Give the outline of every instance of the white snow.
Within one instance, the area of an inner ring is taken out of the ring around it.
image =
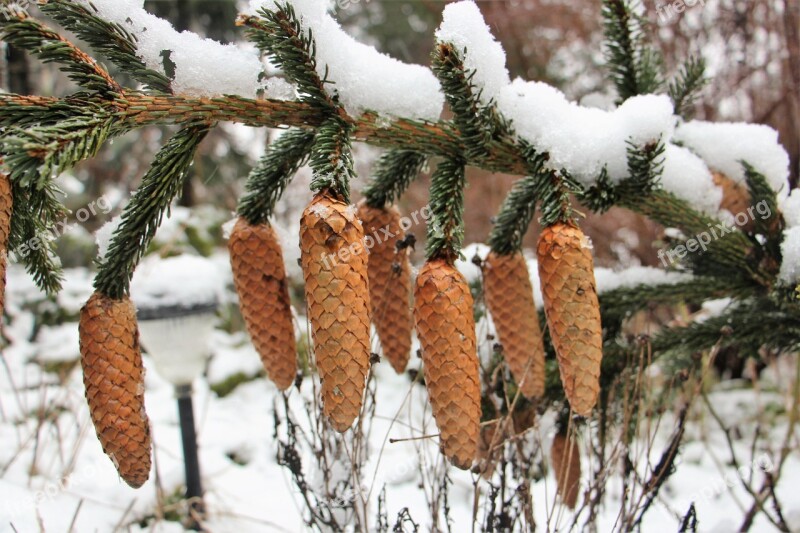
[[[131,284],[131,296],[137,307],[145,308],[149,307],[214,303],[221,300],[220,295],[224,291],[227,273],[222,271],[218,263],[210,259],[185,254],[178,256],[162,259],[157,256],[147,256],[136,269]]]
[[[461,252],[464,259],[457,259],[454,265],[465,278],[467,282],[471,284],[482,280],[482,272],[480,267],[473,262],[473,258],[477,256],[482,261],[486,259],[490,251],[490,247],[482,243],[473,243],[464,247]]]
[[[438,81],[428,67],[404,63],[378,51],[372,46],[359,42],[345,31],[327,12],[327,3],[316,0],[289,0],[305,29],[312,32],[316,45],[317,72],[322,78],[327,74],[329,82],[325,88],[331,95],[338,94],[340,101],[350,115],[357,116],[368,110],[374,111],[381,115],[434,121],[439,118],[445,100]],[[277,3],[272,0],[251,0],[248,12],[255,14],[263,8],[273,9]]]
[[[777,131],[766,125],[742,123],[715,123],[700,121],[691,121],[679,125],[675,132],[675,138],[701,157],[710,167],[723,173],[735,181],[740,183],[745,181],[745,173],[741,162],[745,161],[751,165],[759,172],[764,175],[768,183],[781,199],[789,194],[788,178],[789,174],[789,158],[787,152],[779,142]]]
[[[782,258],[782,262],[779,275],[779,279],[785,284],[790,285],[797,283],[800,279],[800,226],[794,226],[784,231],[783,235],[784,239],[781,245]]]
[[[296,99],[296,89],[294,85],[282,78],[269,78],[264,83],[264,96],[269,99],[287,101]]]
[[[564,94],[552,86],[539,82],[527,82],[518,78],[501,90],[498,100],[498,107],[507,117],[513,120],[513,126],[520,137],[526,140],[539,150],[549,152],[550,156],[549,165],[555,169],[564,169],[587,186],[593,184],[603,168],[607,168],[610,177],[615,183],[628,176],[627,161],[628,140],[638,146],[661,139],[666,142],[671,138],[674,122],[672,105],[668,97],[661,95],[645,95],[632,98],[613,111],[609,111],[581,106],[567,100]]]
[[[169,59],[175,66],[175,76],[171,86],[176,94],[207,97],[233,94],[254,99],[261,84],[258,77],[265,68],[255,50],[244,48],[234,44],[225,45],[211,39],[202,38],[191,31],[177,32],[169,22],[145,11],[143,7],[144,0],[77,0],[76,1],[91,10],[91,5],[95,6],[100,17],[105,20],[119,24],[137,38],[137,54],[150,69],[166,74],[164,53],[169,52]]]
[[[635,266],[621,270],[617,270],[600,267],[595,268],[595,277],[597,290],[599,294],[621,288],[628,288],[640,285],[648,285],[675,284],[686,281],[691,280],[693,276],[685,273],[671,272],[658,268],[643,266]]]
[[[783,202],[780,207],[787,227],[792,228],[790,227],[800,226],[800,189],[794,189],[788,197]]]
[[[450,43],[463,57],[464,66],[469,71],[476,72],[472,80],[480,92],[480,98],[484,105],[497,98],[502,88],[509,84],[510,80],[506,65],[506,56],[501,44],[495,40],[478,7],[472,0],[464,0],[446,5],[443,12],[443,21],[435,35],[438,43]]]
[[[118,215],[102,226],[95,232],[95,240],[98,247],[98,258],[104,258],[108,250],[114,233],[117,229],[122,221],[122,217]]]
[[[229,240],[235,226],[239,219],[239,217],[237,214],[233,214],[233,217],[222,225],[222,234],[224,239]]]
[[[714,184],[712,176],[704,161],[687,149],[676,145],[668,144],[664,154],[664,162],[661,182],[662,188],[683,200],[699,211],[713,216],[717,214],[722,197],[722,191]]]

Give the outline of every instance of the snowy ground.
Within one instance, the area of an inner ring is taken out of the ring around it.
[[[5,333],[12,343],[4,350],[0,384],[0,531],[83,531],[141,530],[140,521],[148,517],[144,529],[164,532],[183,531],[179,523],[161,518],[160,506],[169,510],[184,479],[176,409],[171,386],[157,375],[147,357],[146,405],[152,423],[155,454],[154,471],[145,487],[134,491],[121,481],[95,438],[84,399],[78,355],[77,311],[91,291],[91,280],[86,270],[70,270],[57,305],[41,296],[21,269],[14,267],[9,272],[7,311],[10,322]],[[264,378],[242,384],[222,399],[209,386],[238,373],[253,375],[261,369],[258,357],[243,334],[218,331],[213,336],[211,360],[205,377],[195,382],[195,402],[209,531],[304,531],[303,502],[286,468],[277,465],[274,414],[284,415],[284,405],[274,386]],[[387,441],[436,433],[423,389],[381,363],[376,370],[375,414],[368,428],[367,457],[358,498],[369,502],[368,519],[374,525],[378,494],[384,485],[390,526],[404,506],[424,531],[430,527],[430,485],[420,474],[442,463],[433,438],[393,443]],[[645,520],[643,531],[676,531],[680,515],[695,501],[702,531],[735,531],[750,501],[730,463],[724,436],[699,402],[680,455],[680,464]],[[724,421],[739,428],[734,442],[741,457],[751,458],[753,418],[760,413],[762,434],[775,435],[767,447],[754,450],[763,467],[776,459],[786,426],[786,395],[780,393],[793,369],[768,369],[761,391],[737,387],[716,390],[710,397]],[[450,514],[454,531],[467,531],[471,525],[476,488],[484,496],[489,486],[473,474],[451,469]],[[533,509],[539,530],[567,530],[572,523],[572,514],[556,502],[552,472],[532,485]],[[800,531],[800,497],[795,493],[800,474],[796,437],[776,491],[788,523]],[[621,484],[612,476],[607,483],[607,498],[598,522],[598,531],[613,531],[619,508]],[[304,420],[304,401],[313,398],[313,381],[306,378],[300,390],[289,393],[289,405],[296,419]],[[544,458],[553,432],[553,417],[545,415],[528,437],[545,443]],[[656,462],[674,426],[665,415],[654,439],[652,465]],[[302,459],[311,486],[319,483],[311,455]],[[752,531],[771,531],[772,526],[759,517]],[[584,476],[588,472],[586,432],[583,428]],[[46,319],[61,307],[62,317]],[[429,466],[420,469],[420,459]]]

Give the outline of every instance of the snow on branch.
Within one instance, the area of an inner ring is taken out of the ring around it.
[[[292,0],[287,3],[292,6],[304,29],[310,31],[315,41],[316,61],[318,73],[322,79],[327,79],[326,90],[332,95],[337,94],[342,105],[351,116],[358,116],[369,110],[385,116],[400,117],[433,121],[438,120],[444,103],[444,98],[437,80],[429,68],[418,65],[407,64],[379,52],[373,47],[359,42],[344,31],[328,12],[326,2],[317,0]],[[267,0],[251,0],[248,13],[256,16],[261,9],[273,10],[287,4],[281,1]]]
[[[498,98],[501,89],[510,83],[509,75],[506,66],[506,55],[500,43],[496,41],[476,4],[471,1],[462,1],[449,4],[444,8],[443,21],[435,35],[438,43],[451,43],[458,53],[465,53],[463,60],[465,69],[475,73],[471,81],[479,89],[481,102],[485,105]]]
[[[191,96],[206,97],[232,94],[254,99],[262,85],[259,78],[265,68],[253,47],[244,48],[233,44],[225,45],[211,39],[203,38],[190,31],[179,32],[167,21],[149,13],[143,8],[144,0],[73,0],[78,4],[97,13],[103,19],[118,24],[137,39],[137,53],[149,68],[173,78],[172,87],[175,93]]]
[[[518,135],[538,149],[550,154],[550,165],[557,170],[564,169],[586,186],[592,185],[605,167],[612,182],[617,183],[628,176],[627,157],[628,141],[638,146],[660,141],[667,142],[671,137],[675,119],[671,101],[665,95],[646,95],[631,98],[615,110],[607,111],[581,106],[568,100],[562,92],[547,84],[516,79],[501,90],[498,101],[499,110],[510,120]]]
[[[745,170],[741,162],[745,161],[766,178],[769,185],[781,200],[789,195],[789,157],[785,150],[779,143],[777,131],[766,125],[742,123],[715,123],[700,121],[691,121],[678,125],[675,134],[675,139],[697,154],[712,168],[723,173],[738,183],[745,183]]]

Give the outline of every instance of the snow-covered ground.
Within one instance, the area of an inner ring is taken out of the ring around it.
[[[65,288],[56,305],[40,295],[23,271],[15,266],[9,271],[6,334],[11,342],[4,351],[0,379],[0,531],[111,531],[117,528],[132,531],[183,531],[172,518],[183,477],[181,447],[172,386],[159,377],[146,355],[146,405],[152,424],[155,460],[150,480],[138,491],[121,482],[95,437],[83,396],[75,315],[92,288],[87,270],[68,270]],[[206,375],[195,382],[195,404],[209,531],[304,531],[305,506],[288,469],[278,465],[275,419],[281,420],[277,438],[286,441],[285,405],[275,387],[264,377],[241,384],[222,398],[209,387],[237,374],[254,375],[261,369],[259,359],[243,333],[217,330],[211,339],[211,356]],[[441,473],[444,466],[433,439],[389,441],[436,434],[424,388],[380,363],[374,375],[374,415],[365,422],[366,458],[359,477],[360,489],[344,494],[366,502],[367,521],[375,528],[380,490],[385,487],[385,508],[391,528],[402,508],[408,508],[410,516],[426,531],[431,527],[430,503],[435,491],[433,471]],[[724,435],[699,400],[690,420],[676,473],[670,477],[644,521],[643,531],[676,531],[680,516],[695,502],[701,531],[735,531],[751,502],[731,464]],[[719,387],[709,396],[725,423],[738,428],[733,436],[739,459],[755,457],[756,486],[760,486],[760,466],[769,468],[777,459],[786,426],[786,390],[792,367],[767,369],[760,392],[744,387]],[[449,514],[454,532],[471,529],[474,500],[478,502],[478,524],[483,520],[489,483],[475,474],[450,469]],[[574,515],[557,502],[552,471],[531,485],[534,516],[539,530],[569,530]],[[776,490],[789,526],[800,529],[800,499],[796,494],[800,465],[796,436]],[[289,412],[305,434],[311,433],[306,407],[314,398],[314,380],[306,377],[300,389],[288,393]],[[598,531],[613,531],[618,516],[622,484],[614,472],[606,483],[607,495],[598,520]],[[675,425],[669,412],[652,431],[652,446],[642,438],[631,450],[651,450],[650,468],[657,463]],[[526,436],[539,461],[546,462],[555,419],[547,413]],[[306,445],[299,445],[304,473],[311,488],[320,488],[325,481]],[[592,466],[587,453],[591,429],[580,429],[584,488]],[[750,448],[757,416],[763,437],[752,454]],[[770,531],[772,527],[760,514],[751,531]],[[348,458],[331,473],[348,478]],[[484,320],[479,325],[479,336],[486,338],[490,325]],[[352,435],[343,440],[351,458],[354,454]],[[648,477],[646,461],[639,461],[642,477]],[[307,328],[301,317],[297,330]],[[60,307],[61,318],[52,319]],[[225,262],[222,254],[213,261]]]

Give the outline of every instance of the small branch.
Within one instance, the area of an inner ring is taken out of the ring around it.
[[[56,32],[29,16],[27,12],[18,6],[5,5],[0,11],[0,24],[3,28],[0,36],[3,40],[37,55],[45,62],[58,62],[63,64],[62,70],[68,73],[71,79],[90,90],[102,92],[121,93],[122,87],[92,58]]]

